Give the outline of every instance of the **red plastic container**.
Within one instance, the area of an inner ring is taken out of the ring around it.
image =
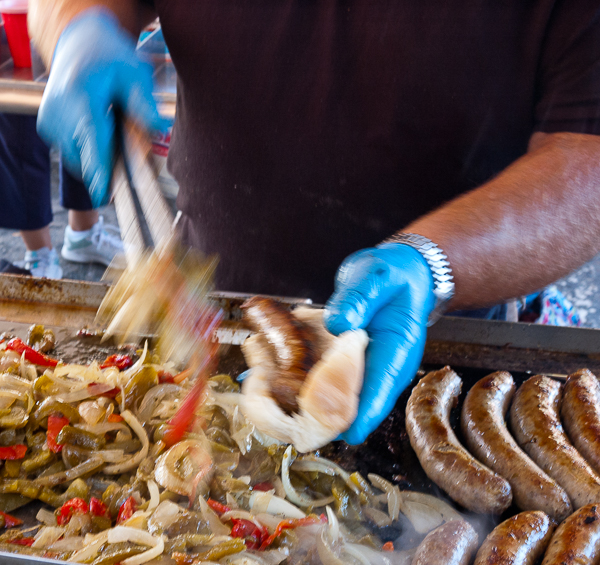
[[[31,67],[31,57],[30,42],[27,27],[27,20],[28,0],[2,0],[0,3],[0,14],[3,20],[9,47],[13,61],[15,67],[26,68]]]

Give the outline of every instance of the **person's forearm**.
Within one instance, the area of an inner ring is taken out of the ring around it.
[[[118,18],[123,26],[135,36],[139,33],[143,26],[148,23],[151,13],[141,7],[138,0],[30,0],[28,20],[30,35],[37,49],[45,63],[49,67],[56,44],[61,33],[71,19],[86,9],[94,7],[104,7],[112,11]]]
[[[421,234],[438,244],[447,254],[455,276],[456,293],[451,305],[452,309],[483,306],[532,292],[560,278],[590,259],[600,251],[600,137],[567,133],[533,135],[529,152],[495,178],[479,188],[454,200],[406,227],[404,231]]]

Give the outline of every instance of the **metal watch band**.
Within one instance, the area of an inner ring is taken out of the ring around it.
[[[397,233],[384,241],[383,243],[399,243],[411,246],[419,252],[424,258],[431,270],[434,282],[434,287],[433,292],[436,298],[435,305],[428,319],[428,326],[430,326],[438,320],[446,310],[449,302],[454,295],[455,289],[452,272],[450,265],[445,254],[437,245],[427,238],[418,234],[406,233]]]

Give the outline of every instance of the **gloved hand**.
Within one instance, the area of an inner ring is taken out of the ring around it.
[[[83,179],[90,193],[93,206],[97,207],[108,203],[114,149],[115,117],[112,107],[117,107],[148,130],[164,130],[166,125],[159,115],[152,94],[152,66],[139,58],[135,52],[135,41],[119,24],[115,16],[107,10],[92,8],[81,13],[67,25],[57,42],[50,73],[39,111],[37,126],[40,137],[48,144],[59,147],[65,165],[74,176]]]
[[[354,423],[341,437],[349,444],[361,443],[374,431],[393,408],[398,397],[414,377],[421,361],[425,343],[428,317],[435,304],[433,276],[427,263],[420,253],[411,247],[400,243],[387,243],[374,248],[361,250],[348,257],[339,269],[336,278],[336,290],[327,303],[324,318],[327,329],[336,335],[348,330],[361,328],[366,330],[371,340],[367,349],[364,382],[359,404],[358,413]]]

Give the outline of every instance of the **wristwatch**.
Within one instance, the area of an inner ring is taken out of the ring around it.
[[[434,307],[429,317],[427,326],[432,326],[444,313],[447,310],[448,304],[454,295],[455,289],[452,272],[450,265],[445,254],[434,242],[423,236],[411,233],[397,233],[384,241],[383,243],[401,243],[412,247],[418,251],[429,265],[434,282],[434,287],[433,292],[436,299]]]

